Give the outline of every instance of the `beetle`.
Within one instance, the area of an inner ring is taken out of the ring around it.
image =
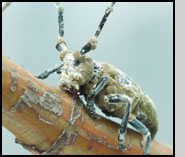
[[[36,77],[40,79],[44,79],[54,72],[60,73],[60,80],[59,87],[63,90],[68,92],[72,95],[77,95],[75,96],[83,95],[87,103],[85,106],[88,110],[93,118],[98,119],[98,117],[95,111],[95,103],[99,109],[100,108],[105,115],[110,116],[117,117],[122,119],[118,133],[118,146],[120,150],[124,152],[127,151],[125,145],[124,136],[126,133],[128,123],[140,132],[143,136],[144,142],[145,142],[144,155],[149,154],[149,148],[151,139],[153,139],[158,129],[158,118],[156,108],[153,102],[147,94],[141,90],[141,87],[131,78],[126,74],[112,65],[111,64],[98,62],[92,59],[87,53],[91,50],[96,49],[97,43],[97,39],[108,17],[113,10],[114,2],[107,8],[95,34],[85,45],[81,50],[77,50],[73,52],[68,49],[65,42],[64,38],[64,24],[63,15],[64,9],[60,6],[59,2],[56,2],[56,5],[58,13],[59,33],[59,37],[56,44],[56,48],[60,53],[60,57],[62,64],[53,67],[45,71]]]

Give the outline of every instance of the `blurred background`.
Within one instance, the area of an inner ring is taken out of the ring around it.
[[[98,44],[96,50],[88,53],[95,61],[107,62],[122,70],[134,79],[151,98],[154,102],[157,108],[159,119],[159,129],[155,139],[173,146],[173,2],[119,2],[114,5],[114,10],[109,17],[98,39]],[[27,2],[25,3],[12,3],[11,6],[4,11],[2,17],[2,54],[11,57],[12,60],[21,65],[31,73],[36,76],[46,69],[60,63],[58,51],[54,48],[58,35],[58,26],[56,9],[53,2],[35,3]],[[93,36],[104,14],[106,8],[111,2],[100,3],[94,2],[64,2],[60,4],[64,7],[64,23],[65,31],[64,36],[66,40],[68,48],[73,51],[81,49],[86,43],[89,38]],[[19,145],[14,143],[15,137],[6,128],[2,127],[2,151],[3,155],[27,155],[31,153],[24,149]],[[59,85],[59,75],[53,74],[47,79],[42,81],[52,86]],[[119,120],[114,118],[115,121],[119,122]]]

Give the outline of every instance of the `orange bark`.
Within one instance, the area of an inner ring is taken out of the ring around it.
[[[58,87],[51,87],[45,84],[41,81],[33,76],[20,66],[16,64],[9,59],[3,56],[2,77],[2,121],[4,126],[16,136],[17,142],[34,154],[85,154],[89,155],[96,154],[109,155],[143,154],[144,151],[141,145],[142,136],[134,131],[128,129],[125,137],[127,149],[129,148],[128,152],[122,152],[117,149],[118,142],[117,139],[119,125],[100,116],[99,120],[95,120],[90,117],[88,111],[83,107],[83,103],[77,98],[73,97],[57,88]],[[152,141],[150,147],[150,154],[173,154],[172,147],[157,141]]]

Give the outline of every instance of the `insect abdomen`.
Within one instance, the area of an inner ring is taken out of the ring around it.
[[[137,115],[137,119],[141,121],[149,130],[151,134],[151,136],[152,140],[157,132],[158,128],[158,117],[155,106],[154,105],[154,104],[147,94],[146,94],[142,92],[141,94],[141,98],[140,111],[141,111],[139,115],[138,117]]]

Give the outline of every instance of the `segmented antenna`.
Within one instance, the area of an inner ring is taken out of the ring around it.
[[[64,36],[64,23],[63,14],[64,10],[63,7],[60,6],[60,2],[56,2],[56,6],[58,11],[58,17],[59,31],[59,36],[62,37]]]
[[[96,40],[101,32],[104,25],[107,20],[107,19],[109,15],[113,10],[113,6],[114,6],[116,2],[112,2],[110,6],[109,5],[105,11],[105,13],[100,23],[96,32],[95,33],[95,34],[88,42],[80,51],[81,56],[82,55],[90,51],[90,50],[94,50],[96,48],[97,40]]]
[[[60,2],[56,2],[56,5],[58,18],[59,32],[59,36],[56,44],[56,48],[59,52],[62,51],[67,50],[66,43],[63,37],[64,37],[64,22],[63,15],[64,9],[61,5],[60,7]]]
[[[116,2],[112,2],[110,7],[107,7],[106,11],[105,9],[105,13],[100,23],[96,32],[94,36],[95,38],[96,40],[97,38],[101,32],[102,29],[109,15],[113,10],[113,6],[114,6]]]

